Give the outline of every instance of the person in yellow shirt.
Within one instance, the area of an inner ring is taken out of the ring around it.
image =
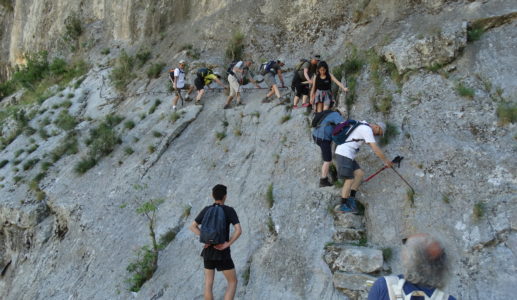
[[[196,79],[193,81],[197,91],[197,94],[195,104],[200,104],[201,99],[205,92],[204,87],[210,85],[214,81],[226,89],[228,87],[220,80],[221,76],[219,72],[215,72],[208,68],[199,68],[196,74]]]

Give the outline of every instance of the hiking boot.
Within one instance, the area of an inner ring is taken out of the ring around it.
[[[238,106],[242,106],[245,104],[241,102],[239,102],[235,104]]]
[[[324,177],[326,178],[320,178],[319,187],[328,187],[333,185],[329,182],[328,177]]]
[[[231,107],[229,106],[231,105],[227,104],[225,105],[224,105],[223,109],[228,109]]]
[[[364,206],[360,203],[357,201],[355,197],[348,197],[346,200],[346,204],[355,211],[353,213],[357,215],[364,215]]]
[[[299,108],[298,105],[293,105],[292,109],[293,108],[294,109],[298,109]]]
[[[267,103],[271,102],[271,99],[269,97],[265,97],[262,99],[262,103]]]
[[[341,204],[338,210],[338,212],[343,213],[354,213],[354,215],[357,211],[350,207],[346,204]]]
[[[188,102],[192,101],[192,98],[191,98],[187,96],[185,99],[186,102]]]
[[[195,105],[201,105],[201,101],[200,100],[196,100],[195,103]]]
[[[305,103],[301,105],[303,106],[301,107],[307,107],[311,104],[307,103]]]

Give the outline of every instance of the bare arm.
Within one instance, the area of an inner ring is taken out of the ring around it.
[[[229,241],[222,244],[220,244],[213,247],[218,250],[223,250],[231,246],[240,236],[242,232],[241,226],[240,223],[234,225],[234,231]]]
[[[313,83],[311,89],[310,96],[310,101],[312,105],[314,98],[316,89],[316,85],[314,83],[315,83],[316,75],[314,75],[312,81],[313,79]]]
[[[279,69],[277,72],[279,78],[283,88],[284,87],[285,87],[284,81],[282,73],[283,72]]]
[[[304,75],[307,81],[311,84],[313,83],[311,80],[311,79],[308,73],[308,68],[304,68]]]
[[[200,233],[199,224],[194,221],[193,222],[189,228],[193,233],[194,231],[194,234],[199,236],[201,232]]]
[[[393,163],[386,158],[383,152],[376,143],[368,143],[368,144],[372,149],[375,154],[384,162],[385,166],[391,168],[393,164]]]
[[[348,88],[344,87],[342,83],[341,82],[337,80],[333,74],[330,74],[331,78],[331,80],[337,84],[342,90],[347,91],[348,91]]]
[[[224,83],[222,81],[217,78],[215,78],[214,81],[215,81],[221,86],[225,88],[227,88],[226,84],[225,86]]]

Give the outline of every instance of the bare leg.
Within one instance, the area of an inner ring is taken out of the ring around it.
[[[198,91],[196,99],[196,103],[200,102],[201,99],[204,94],[205,90],[203,89],[202,89]]]
[[[235,269],[230,269],[232,270],[227,270],[223,271],[223,275],[225,276],[228,285],[225,293],[224,300],[233,300],[236,292],[237,284],[237,278],[236,274]]]
[[[204,299],[207,300],[213,300],[213,291],[212,293],[214,279],[215,271],[216,270],[204,269],[205,280],[204,295]]]
[[[294,106],[298,106],[299,97],[297,96],[295,96],[294,99]]]
[[[349,198],[351,189],[357,190],[362,181],[362,179],[364,175],[364,171],[362,169],[358,169],[354,171],[354,178],[352,179],[346,179],[343,186],[341,194],[342,199],[343,198]]]
[[[229,96],[227,99],[226,103],[225,104],[225,105],[229,105],[233,99],[233,96]]]
[[[307,102],[308,95],[307,97],[307,95],[303,95],[302,98],[302,104],[306,104]]]
[[[179,96],[177,93],[175,97],[174,96],[172,103],[173,101],[173,106],[176,106],[178,102],[179,98]]]
[[[321,112],[323,109],[323,103],[320,102],[316,104],[316,112]]]
[[[280,99],[280,93],[278,88],[276,84],[272,86],[274,87],[273,88],[275,95],[276,93],[277,99]]]
[[[328,176],[329,170],[329,169],[331,162],[323,162],[322,168],[321,171],[321,178],[326,178]]]
[[[190,86],[190,87],[187,93],[187,96],[188,98],[193,91],[194,89],[194,86]]]
[[[273,87],[271,88],[270,89],[267,95],[265,96],[267,97],[269,97],[267,98],[271,97],[274,93]]]
[[[240,92],[237,92],[236,96],[237,102],[237,104],[240,104],[241,102],[241,97]]]

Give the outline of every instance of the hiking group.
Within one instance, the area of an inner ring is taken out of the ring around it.
[[[362,214],[363,206],[357,199],[357,190],[363,181],[364,173],[355,158],[362,145],[366,143],[383,163],[384,167],[365,181],[370,179],[383,169],[392,167],[394,163],[400,163],[401,156],[391,162],[376,143],[375,136],[383,136],[386,131],[386,124],[382,122],[371,123],[343,118],[342,112],[332,109],[335,102],[332,91],[333,82],[345,93],[348,89],[329,71],[329,67],[325,61],[321,61],[319,55],[315,55],[309,60],[301,60],[294,70],[291,88],[295,93],[292,109],[297,109],[301,97],[301,107],[312,106],[314,113],[312,124],[312,138],[320,148],[323,162],[319,182],[320,187],[332,186],[328,175],[333,175],[332,182],[342,178],[341,199],[337,212],[343,213]],[[401,262],[406,271],[403,275],[381,277],[375,283],[369,293],[369,300],[379,299],[384,300],[409,299],[413,296],[421,296],[425,299],[455,299],[440,290],[443,286],[446,270],[445,250],[436,239],[426,234],[417,234],[404,240]],[[201,254],[204,264],[204,300],[212,300],[215,270],[222,272],[227,281],[227,286],[224,299],[229,300],[234,298],[237,286],[237,279],[234,262],[231,257],[230,246],[243,234],[236,211],[231,207],[226,205],[227,187],[218,183],[212,190],[213,204],[205,207],[197,216],[189,228],[199,237],[203,247]],[[174,88],[173,109],[176,110],[178,99],[182,99],[181,90],[187,91],[186,101],[191,101],[190,95],[195,87],[197,91],[195,104],[199,104],[206,88],[214,81],[226,89],[228,88],[221,80],[221,74],[209,68],[201,68],[197,70],[193,87],[185,82],[185,61],[181,60],[177,69],[170,71],[169,75]],[[230,91],[223,108],[229,109],[234,99],[237,105],[242,105],[241,95],[243,86],[252,83],[260,89],[259,81],[255,80],[250,68],[254,63],[250,59],[231,63],[227,70]],[[263,64],[258,68],[269,90],[262,102],[271,102],[274,96],[281,102],[280,88],[285,88],[284,80],[281,69],[285,64],[283,59],[276,59]],[[336,164],[336,172],[330,172],[333,159],[333,144],[335,144],[334,155]],[[233,232],[230,236],[230,224],[234,226]],[[277,76],[282,86],[277,85]]]

